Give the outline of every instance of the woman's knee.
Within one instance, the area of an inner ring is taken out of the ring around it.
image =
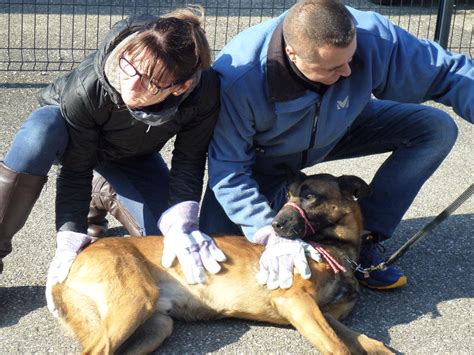
[[[68,143],[68,134],[66,124],[62,116],[59,108],[54,106],[47,106],[38,109],[33,112],[20,128],[15,136],[8,152],[5,157],[5,164],[16,171],[32,174],[41,175],[46,175],[53,163],[61,157]]]
[[[68,134],[65,120],[63,118],[59,107],[53,106],[45,106],[34,111],[25,122],[21,129],[24,129],[32,142],[35,142],[40,145],[45,144],[57,144],[62,145],[67,144],[67,140]]]

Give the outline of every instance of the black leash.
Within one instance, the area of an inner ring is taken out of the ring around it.
[[[375,270],[383,270],[385,266],[393,263],[405,254],[405,253],[410,247],[412,245],[430,232],[448,217],[468,199],[474,192],[474,184],[471,184],[463,193],[444,210],[411,238],[385,261],[375,266],[364,268],[361,265],[346,257],[346,259],[352,266],[353,270],[358,271],[368,276],[369,272]]]
[[[431,221],[427,224],[394,253],[384,262],[381,264],[386,265],[390,265],[404,255],[411,245],[412,245],[420,239],[425,236],[441,223],[448,217],[468,199],[474,192],[474,184],[471,184],[463,193],[444,210],[437,216]]]

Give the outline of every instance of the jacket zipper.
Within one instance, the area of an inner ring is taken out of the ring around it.
[[[319,117],[319,113],[320,109],[321,101],[318,101],[317,105],[316,103],[316,108],[311,131],[310,142],[309,147],[305,150],[303,151],[302,156],[300,170],[304,169],[306,166],[307,161],[308,157],[308,151],[314,146],[315,142],[315,137],[317,128],[317,124]]]

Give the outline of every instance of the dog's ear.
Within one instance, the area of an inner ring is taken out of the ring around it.
[[[299,170],[294,170],[289,166],[285,164],[282,163],[275,166],[275,168],[283,170],[286,174],[286,181],[287,185],[291,184],[295,182],[300,182],[306,178],[307,177],[304,173]]]
[[[367,183],[359,177],[351,175],[343,175],[337,178],[341,190],[347,192],[357,199],[370,195],[371,189]]]

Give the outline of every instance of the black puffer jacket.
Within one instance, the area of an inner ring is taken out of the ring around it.
[[[219,112],[219,81],[217,75],[211,69],[202,73],[200,83],[186,99],[180,104],[177,112],[172,119],[158,126],[149,126],[133,118],[123,103],[119,94],[106,80],[104,74],[104,67],[107,57],[117,44],[130,34],[135,32],[155,17],[147,15],[120,21],[110,31],[97,51],[84,60],[78,67],[39,92],[37,97],[42,105],[59,105],[68,127],[70,137],[67,149],[62,158],[60,171],[57,181],[56,214],[56,230],[67,230],[85,233],[87,229],[87,221],[91,192],[92,170],[102,160],[118,160],[124,158],[137,157],[159,151],[171,137],[176,136],[174,146],[170,176],[170,188],[168,198],[170,205],[187,200],[199,201],[202,189],[207,147]],[[179,99],[171,95],[166,101]]]

